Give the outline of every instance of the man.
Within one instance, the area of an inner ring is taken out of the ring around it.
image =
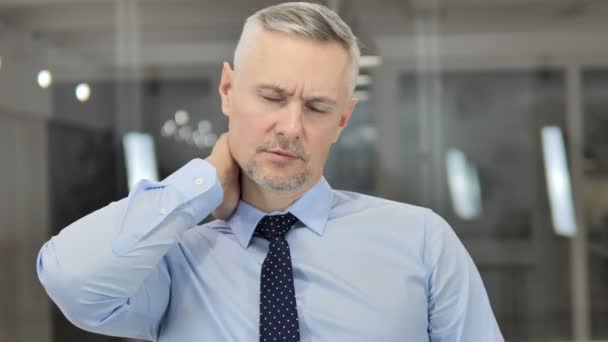
[[[323,6],[304,3],[289,3],[266,8],[247,19],[234,58],[234,70],[225,62],[219,87],[223,111],[229,120],[229,133],[222,135],[207,160],[195,159],[160,183],[140,181],[126,199],[115,202],[74,222],[42,247],[37,266],[39,277],[47,292],[69,320],[81,328],[103,334],[172,342],[227,341],[503,341],[482,282],[472,261],[448,224],[428,209],[349,192],[332,190],[321,174],[330,148],[347,124],[356,102],[351,97],[358,68],[359,48],[350,28],[334,13]],[[219,219],[201,226],[195,225],[212,212]]]

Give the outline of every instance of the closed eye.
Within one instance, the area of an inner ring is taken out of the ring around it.
[[[323,109],[318,108],[309,106],[309,110],[310,109],[315,112],[320,113],[326,113],[327,111]]]
[[[273,97],[265,96],[261,96],[266,100],[272,102],[279,102],[283,100],[282,98],[278,97]]]

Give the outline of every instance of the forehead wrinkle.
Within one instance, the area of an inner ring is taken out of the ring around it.
[[[257,91],[268,90],[273,91],[282,95],[292,96],[294,93],[294,91],[290,92],[283,87],[275,84],[268,84],[264,83],[256,86]]]

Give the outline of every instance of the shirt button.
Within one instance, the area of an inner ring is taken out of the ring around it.
[[[297,306],[300,307],[301,307],[301,301],[302,300],[298,299],[296,301]]]
[[[196,178],[195,183],[198,185],[202,185],[204,182],[202,178]]]
[[[165,215],[167,214],[167,210],[165,208],[161,208],[159,212],[160,212],[161,215]]]

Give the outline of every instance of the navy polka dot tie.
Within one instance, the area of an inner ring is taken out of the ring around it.
[[[262,265],[260,292],[260,342],[279,342],[283,341],[296,342],[300,341],[298,317],[292,268],[289,245],[285,239],[286,234],[297,219],[294,215],[288,213],[283,215],[269,216],[263,217],[256,227],[256,233],[270,241],[269,252]]]

